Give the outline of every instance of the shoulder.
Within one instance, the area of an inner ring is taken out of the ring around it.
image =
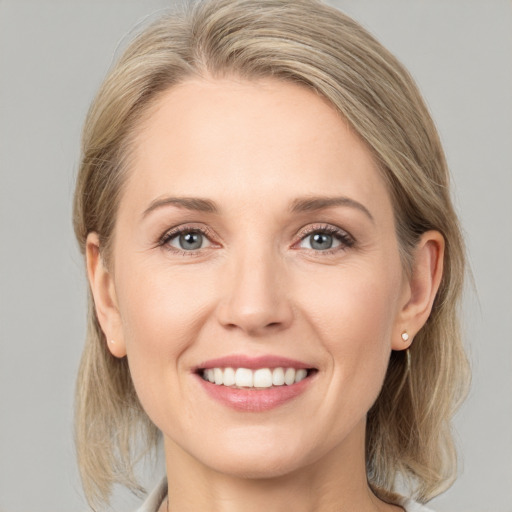
[[[404,499],[398,504],[404,508],[405,512],[433,512],[432,510],[410,499]]]
[[[136,512],[157,512],[167,495],[167,480],[165,476],[161,482],[157,485],[147,497],[143,504],[138,508]]]

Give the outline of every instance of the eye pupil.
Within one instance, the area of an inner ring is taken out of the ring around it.
[[[328,234],[322,233],[317,233],[310,236],[312,237],[310,239],[311,248],[318,250],[325,250],[331,248],[333,244],[333,236]]]
[[[187,250],[193,250],[201,248],[203,239],[202,241],[203,236],[199,233],[188,232],[190,233],[185,233],[180,235],[179,239],[179,243],[181,248]]]

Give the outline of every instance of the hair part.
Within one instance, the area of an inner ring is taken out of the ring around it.
[[[468,389],[468,366],[461,340],[459,312],[465,269],[464,247],[456,214],[452,206],[447,165],[437,131],[413,79],[395,57],[350,17],[315,0],[207,0],[190,4],[159,18],[136,36],[106,78],[91,107],[84,125],[81,160],[74,200],[74,230],[83,254],[88,233],[98,233],[102,256],[107,265],[112,263],[110,255],[118,206],[129,171],[130,154],[137,131],[161,93],[188,79],[233,76],[243,79],[275,78],[303,85],[330,101],[371,150],[385,180],[394,206],[395,223],[404,267],[409,269],[414,248],[422,233],[431,229],[439,231],[445,239],[444,274],[430,317],[409,350],[410,368],[404,352],[392,352],[382,392],[368,414],[366,459],[368,480],[375,493],[384,499],[394,499],[397,479],[408,481],[417,499],[423,503],[446,489],[456,476],[456,460],[449,420]],[[113,483],[121,483],[136,492],[141,491],[134,472],[134,461],[155,444],[159,433],[142,408],[135,393],[126,358],[117,360],[107,349],[105,337],[96,317],[90,291],[87,333],[76,389],[76,440],[79,466],[86,496],[91,506],[108,502]],[[134,438],[143,439],[141,454],[134,453]]]

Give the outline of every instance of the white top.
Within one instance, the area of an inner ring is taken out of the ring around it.
[[[146,500],[136,512],[157,512],[167,495],[167,480],[165,477],[160,484],[149,494]],[[406,512],[434,512],[420,504],[409,499],[403,499],[398,505],[402,506]]]

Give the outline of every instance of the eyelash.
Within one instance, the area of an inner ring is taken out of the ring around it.
[[[176,248],[169,245],[169,241],[176,237],[186,233],[197,233],[205,236],[212,243],[213,234],[208,228],[204,227],[180,226],[164,233],[162,237],[159,240],[158,245],[175,254],[187,256],[193,256],[199,254],[200,251],[205,249],[189,250],[188,251]]]
[[[320,254],[325,256],[332,255],[352,247],[355,245],[355,239],[345,231],[332,225],[326,224],[318,224],[310,226],[304,231],[300,232],[300,237],[298,242],[294,243],[294,246],[313,234],[318,233],[332,235],[335,239],[339,241],[341,245],[338,247],[321,251],[312,249],[305,249],[316,254]]]
[[[316,254],[329,255],[345,250],[354,246],[356,242],[354,238],[345,231],[332,225],[323,224],[309,226],[306,230],[301,232],[299,240],[292,245],[297,245],[309,236],[319,233],[331,235],[340,242],[341,246],[321,251],[313,249],[305,249]],[[169,245],[169,241],[176,237],[186,233],[197,233],[205,236],[212,243],[213,234],[208,228],[204,227],[180,226],[164,233],[158,241],[158,245],[175,254],[187,256],[195,256],[205,249],[191,250],[183,250]]]

